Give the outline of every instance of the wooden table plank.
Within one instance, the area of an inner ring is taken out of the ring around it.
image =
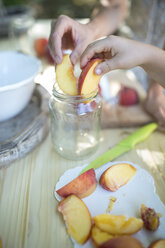
[[[55,185],[60,177],[67,169],[84,164],[87,160],[82,161],[69,161],[62,158],[54,152],[49,135],[45,141],[29,155],[22,159],[14,163],[7,168],[0,170],[0,236],[1,236],[4,248],[43,248],[47,247],[52,248],[57,247],[66,247],[71,248],[72,244],[66,231],[64,223],[61,217],[57,212],[57,202],[55,199],[53,194]],[[165,203],[165,197],[164,193],[165,187],[165,156],[164,152],[165,142],[164,134],[155,131],[145,142],[139,144],[136,148],[115,160],[127,160],[137,164],[151,173],[155,180],[156,188],[161,200]],[[135,129],[110,129],[102,131],[100,146],[97,152],[88,159],[90,161],[114,145],[120,140],[128,135],[131,132]]]

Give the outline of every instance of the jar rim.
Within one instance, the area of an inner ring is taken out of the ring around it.
[[[63,93],[57,86],[56,89],[54,84],[54,87],[52,91],[54,97],[55,97],[61,100],[70,101],[68,102],[73,101],[80,102],[89,101],[90,101],[97,96],[99,91],[97,87],[95,90],[88,94],[78,95],[70,95]]]

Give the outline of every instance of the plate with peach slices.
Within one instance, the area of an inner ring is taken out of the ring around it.
[[[59,202],[58,207],[58,212],[62,215],[66,226],[66,230],[70,236],[75,248],[92,248],[96,247],[105,248],[115,247],[119,248],[128,247],[140,248],[144,247],[161,248],[165,246],[158,246],[165,243],[165,206],[160,200],[155,191],[154,181],[152,177],[148,172],[137,165],[126,161],[122,162],[110,162],[95,170],[91,169],[81,174],[82,169],[87,165],[67,170],[60,178],[56,185],[54,195]]]

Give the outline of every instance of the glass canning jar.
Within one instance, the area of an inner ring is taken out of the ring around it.
[[[52,141],[55,151],[63,157],[69,159],[74,160],[78,160],[83,159],[94,152],[97,148],[99,143],[100,133],[100,125],[101,103],[101,99],[99,95],[97,90],[89,95],[81,96],[71,96],[60,92],[57,85],[54,86],[53,94],[49,102],[49,106],[51,121],[51,131]]]

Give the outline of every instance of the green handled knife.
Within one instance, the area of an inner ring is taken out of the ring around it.
[[[147,138],[158,126],[158,124],[156,123],[151,123],[142,127],[134,132],[114,147],[103,154],[90,163],[90,164],[81,171],[81,174],[88,170],[92,168],[96,169],[101,166],[113,160],[119,156],[130,150],[137,144],[141,142]]]

